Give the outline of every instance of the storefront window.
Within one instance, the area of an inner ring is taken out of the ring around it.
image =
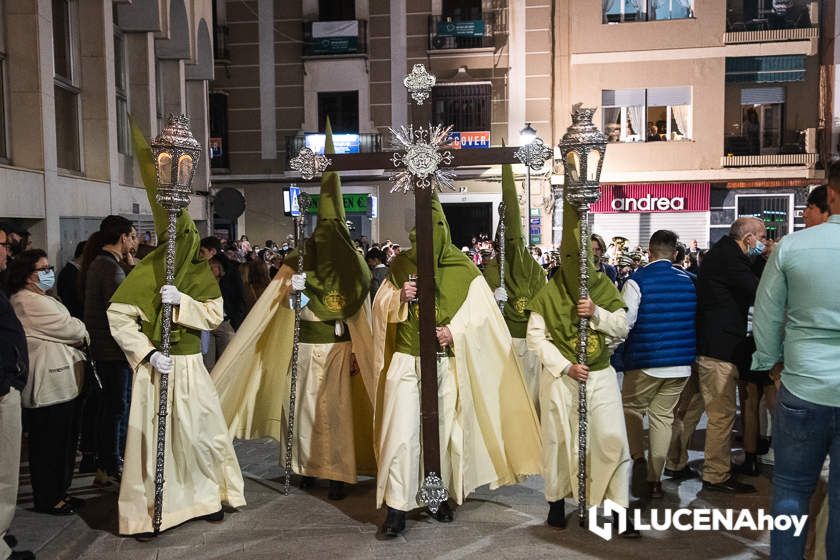
[[[791,215],[792,195],[784,195],[767,196],[762,195],[737,195],[737,217],[755,217],[760,219],[765,223],[768,239],[779,240],[791,231]]]

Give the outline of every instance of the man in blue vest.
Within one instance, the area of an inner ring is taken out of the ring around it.
[[[660,481],[669,449],[675,407],[688,377],[696,354],[696,333],[695,329],[696,297],[694,282],[688,273],[673,266],[672,261],[677,253],[678,236],[670,230],[658,230],[649,240],[650,263],[638,269],[624,284],[622,293],[627,309],[627,319],[631,330],[624,345],[623,356],[625,372],[622,390],[622,397],[631,455],[634,461],[634,474],[646,471],[647,488],[633,488],[634,494],[652,498],[663,498]],[[649,460],[645,459],[643,419],[648,414],[650,429]]]

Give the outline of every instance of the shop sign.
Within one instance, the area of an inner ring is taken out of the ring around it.
[[[346,213],[361,213],[365,214],[368,212],[370,204],[370,195],[366,194],[343,194],[343,200],[344,208]],[[311,202],[307,212],[310,214],[317,214],[318,211],[320,195],[315,194],[311,196]]]
[[[451,131],[449,135],[451,149],[465,149],[490,148],[490,131],[462,132]]]
[[[480,37],[484,35],[485,31],[485,22],[482,20],[471,20],[467,21],[440,21],[437,25],[437,35],[447,37]]]
[[[710,211],[710,183],[670,183],[663,184],[601,185],[601,198],[592,206],[591,211],[595,213],[650,213],[673,212],[699,212]]]
[[[309,41],[307,45],[307,55],[342,54],[355,53],[359,51],[358,37],[325,37]]]

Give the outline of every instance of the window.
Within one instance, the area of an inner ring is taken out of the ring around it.
[[[651,21],[694,18],[694,0],[602,0],[603,23],[616,23],[642,21]]]
[[[127,88],[125,42],[124,34],[119,28],[115,26],[114,39],[114,61],[115,83],[116,109],[117,141],[118,151],[123,154],[130,155],[130,140],[128,120],[128,109]],[[114,11],[115,18],[116,20],[116,11]]]
[[[791,231],[792,221],[791,207],[793,195],[784,194],[771,196],[757,195],[736,195],[737,217],[755,217],[760,219],[765,223],[768,239],[778,240]]]
[[[355,11],[355,0],[319,0],[319,21],[343,21],[356,20]]]
[[[442,7],[442,16],[450,18],[454,21],[463,21],[478,20],[482,19],[482,4],[481,0],[443,0]]]
[[[318,92],[318,122],[319,132],[325,132],[326,117],[329,117],[333,133],[359,133],[359,106],[358,91],[346,91],[344,92]]]
[[[603,129],[610,142],[627,142],[680,141],[692,139],[691,87],[668,87],[662,88],[613,90],[602,90]]]
[[[52,0],[53,25],[54,67],[55,76],[54,80],[56,131],[57,164],[60,169],[81,171],[79,124],[79,115],[80,91],[77,80],[74,26],[75,5],[72,0]]]
[[[6,114],[6,55],[5,32],[5,13],[3,0],[0,0],[0,160],[7,160],[8,156],[7,145]]]
[[[742,135],[745,140],[749,155],[772,154],[778,154],[782,143],[782,126],[785,101],[785,87],[768,87],[766,88],[746,88],[741,90],[741,125]]]
[[[433,118],[435,123],[447,123],[453,125],[453,130],[457,132],[467,132],[490,131],[491,113],[491,84],[450,85],[441,85],[433,88],[432,93]]]
[[[226,93],[218,92],[211,92],[209,98],[209,111],[210,133],[209,143],[210,163],[212,169],[229,169],[229,158],[227,110],[228,96]]]

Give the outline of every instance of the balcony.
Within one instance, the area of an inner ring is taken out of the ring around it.
[[[229,33],[229,27],[226,25],[216,25],[214,28],[214,58],[218,61],[230,61]]]
[[[729,0],[727,8],[727,23],[724,39],[726,44],[807,40],[819,37],[819,3],[814,0],[777,0],[773,2],[769,0]]]
[[[336,149],[336,153],[369,153],[382,151],[381,135],[377,133],[347,134],[336,133],[333,138]],[[291,158],[295,157],[302,148],[307,145],[307,136],[314,136],[319,137],[312,140],[308,143],[310,147],[314,149],[323,144],[323,134],[311,133],[288,136],[285,137],[286,155],[287,164]]]
[[[429,50],[441,50],[487,48],[495,48],[496,19],[495,13],[484,13],[480,19],[468,20],[463,20],[445,16],[429,16]]]
[[[333,57],[345,55],[367,54],[367,25],[365,20],[349,20],[347,21],[311,21],[303,23],[303,36],[304,42],[303,57]]]
[[[758,138],[753,137],[752,141],[745,135],[738,135],[730,134],[724,138],[724,154],[721,160],[721,166],[726,168],[737,167],[784,166],[814,166],[818,160],[818,155],[816,151],[816,128],[809,128],[803,130],[783,131],[780,138],[785,141],[780,145],[770,146],[766,144],[775,144],[775,139],[780,137],[773,131],[764,131],[763,142]]]

